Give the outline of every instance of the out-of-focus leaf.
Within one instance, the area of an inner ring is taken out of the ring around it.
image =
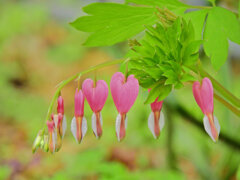
[[[220,7],[213,7],[209,13],[204,33],[204,49],[206,53],[211,59],[211,60],[213,67],[217,70],[224,64],[227,58],[228,54],[228,39],[239,44],[240,44],[240,23],[237,19],[236,15],[230,11]]]
[[[135,7],[121,4],[111,3],[93,3],[83,8],[83,11],[87,13],[87,16],[83,16],[71,23],[72,26],[81,31],[87,32],[91,33],[84,45],[89,46],[108,46],[125,40],[139,33],[144,30],[144,25],[153,25],[157,18],[154,13],[156,8],[142,7]]]

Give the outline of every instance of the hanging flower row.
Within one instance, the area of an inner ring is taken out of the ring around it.
[[[101,138],[103,131],[103,118],[101,113],[108,96],[108,84],[103,80],[99,80],[96,82],[91,79],[86,79],[82,85],[82,89],[77,88],[75,94],[74,102],[75,104],[75,111],[74,116],[71,122],[71,131],[77,143],[81,143],[81,142],[86,134],[88,127],[86,118],[84,116],[84,104],[86,99],[90,107],[93,112],[91,126],[92,124],[92,130],[97,139]],[[139,84],[137,79],[132,75],[126,76],[120,72],[116,72],[111,78],[110,87],[112,97],[118,113],[115,126],[116,134],[118,141],[120,141],[126,136],[127,122],[127,115],[134,103],[139,93]],[[62,140],[64,137],[67,127],[66,119],[64,113],[64,100],[60,94],[57,101],[57,114],[52,114],[51,119],[47,121],[48,134],[46,136],[42,130],[40,130],[36,138],[33,147],[33,152],[40,148],[47,152],[49,151],[52,153],[59,151],[62,145]],[[205,130],[214,142],[217,141],[220,130],[220,126],[218,120],[213,114],[213,89],[211,81],[207,78],[204,78],[201,83],[197,81],[193,83],[193,94],[196,101],[204,115],[203,122]],[[148,126],[155,139],[158,138],[164,126],[164,117],[162,110],[163,101],[158,101],[158,97],[151,105],[151,112],[148,119]]]

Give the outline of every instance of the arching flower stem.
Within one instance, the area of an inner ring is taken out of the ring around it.
[[[120,60],[116,60],[107,62],[93,66],[88,69],[78,73],[65,80],[64,80],[58,84],[58,87],[50,103],[47,113],[46,119],[44,123],[45,123],[50,119],[51,114],[53,107],[53,106],[59,95],[59,94],[64,86],[65,86],[80,76],[96,70],[99,69],[109,66],[123,63],[126,60],[124,59],[118,59]],[[44,125],[43,131],[45,131],[45,124]]]
[[[44,123],[44,125],[43,132],[44,132],[46,127],[45,126],[46,121],[50,118],[54,103],[57,99],[60,93],[62,88],[80,76],[99,69],[109,66],[123,63],[129,61],[129,57],[128,59],[121,59],[107,62],[93,66],[88,69],[78,73],[63,81],[58,84],[57,87],[58,87],[50,103],[47,113],[46,119]],[[200,72],[200,75],[203,77],[208,77],[212,82],[214,89],[218,91],[218,93],[219,93],[230,102],[237,107],[240,108],[240,100],[230,92],[226,89],[216,80],[201,67],[190,67],[191,70],[196,73]],[[233,112],[239,117],[240,117],[240,113],[239,110],[220,97],[221,96],[213,96],[220,102],[230,109]]]

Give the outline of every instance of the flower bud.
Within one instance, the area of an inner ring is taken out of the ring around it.
[[[40,130],[37,135],[37,136],[34,141],[32,148],[32,153],[35,153],[37,149],[41,146],[41,142],[43,138],[43,130]]]

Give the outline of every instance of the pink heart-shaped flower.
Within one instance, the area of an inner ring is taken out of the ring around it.
[[[108,93],[108,87],[105,81],[103,80],[98,80],[95,87],[94,88],[94,83],[92,79],[87,79],[83,82],[82,89],[83,93],[87,100],[93,112],[97,112],[101,111],[107,99]]]
[[[110,84],[111,92],[113,99],[114,102],[117,109],[120,114],[124,114],[128,112],[134,103],[138,95],[139,89],[139,84],[137,79],[132,75],[128,76],[127,80],[125,80],[125,76],[120,72],[116,72],[112,77]]]
[[[211,81],[207,78],[204,78],[201,85],[199,81],[194,82],[193,87],[193,94],[196,101],[199,106],[204,114],[213,113],[214,106],[213,103],[213,89]]]

